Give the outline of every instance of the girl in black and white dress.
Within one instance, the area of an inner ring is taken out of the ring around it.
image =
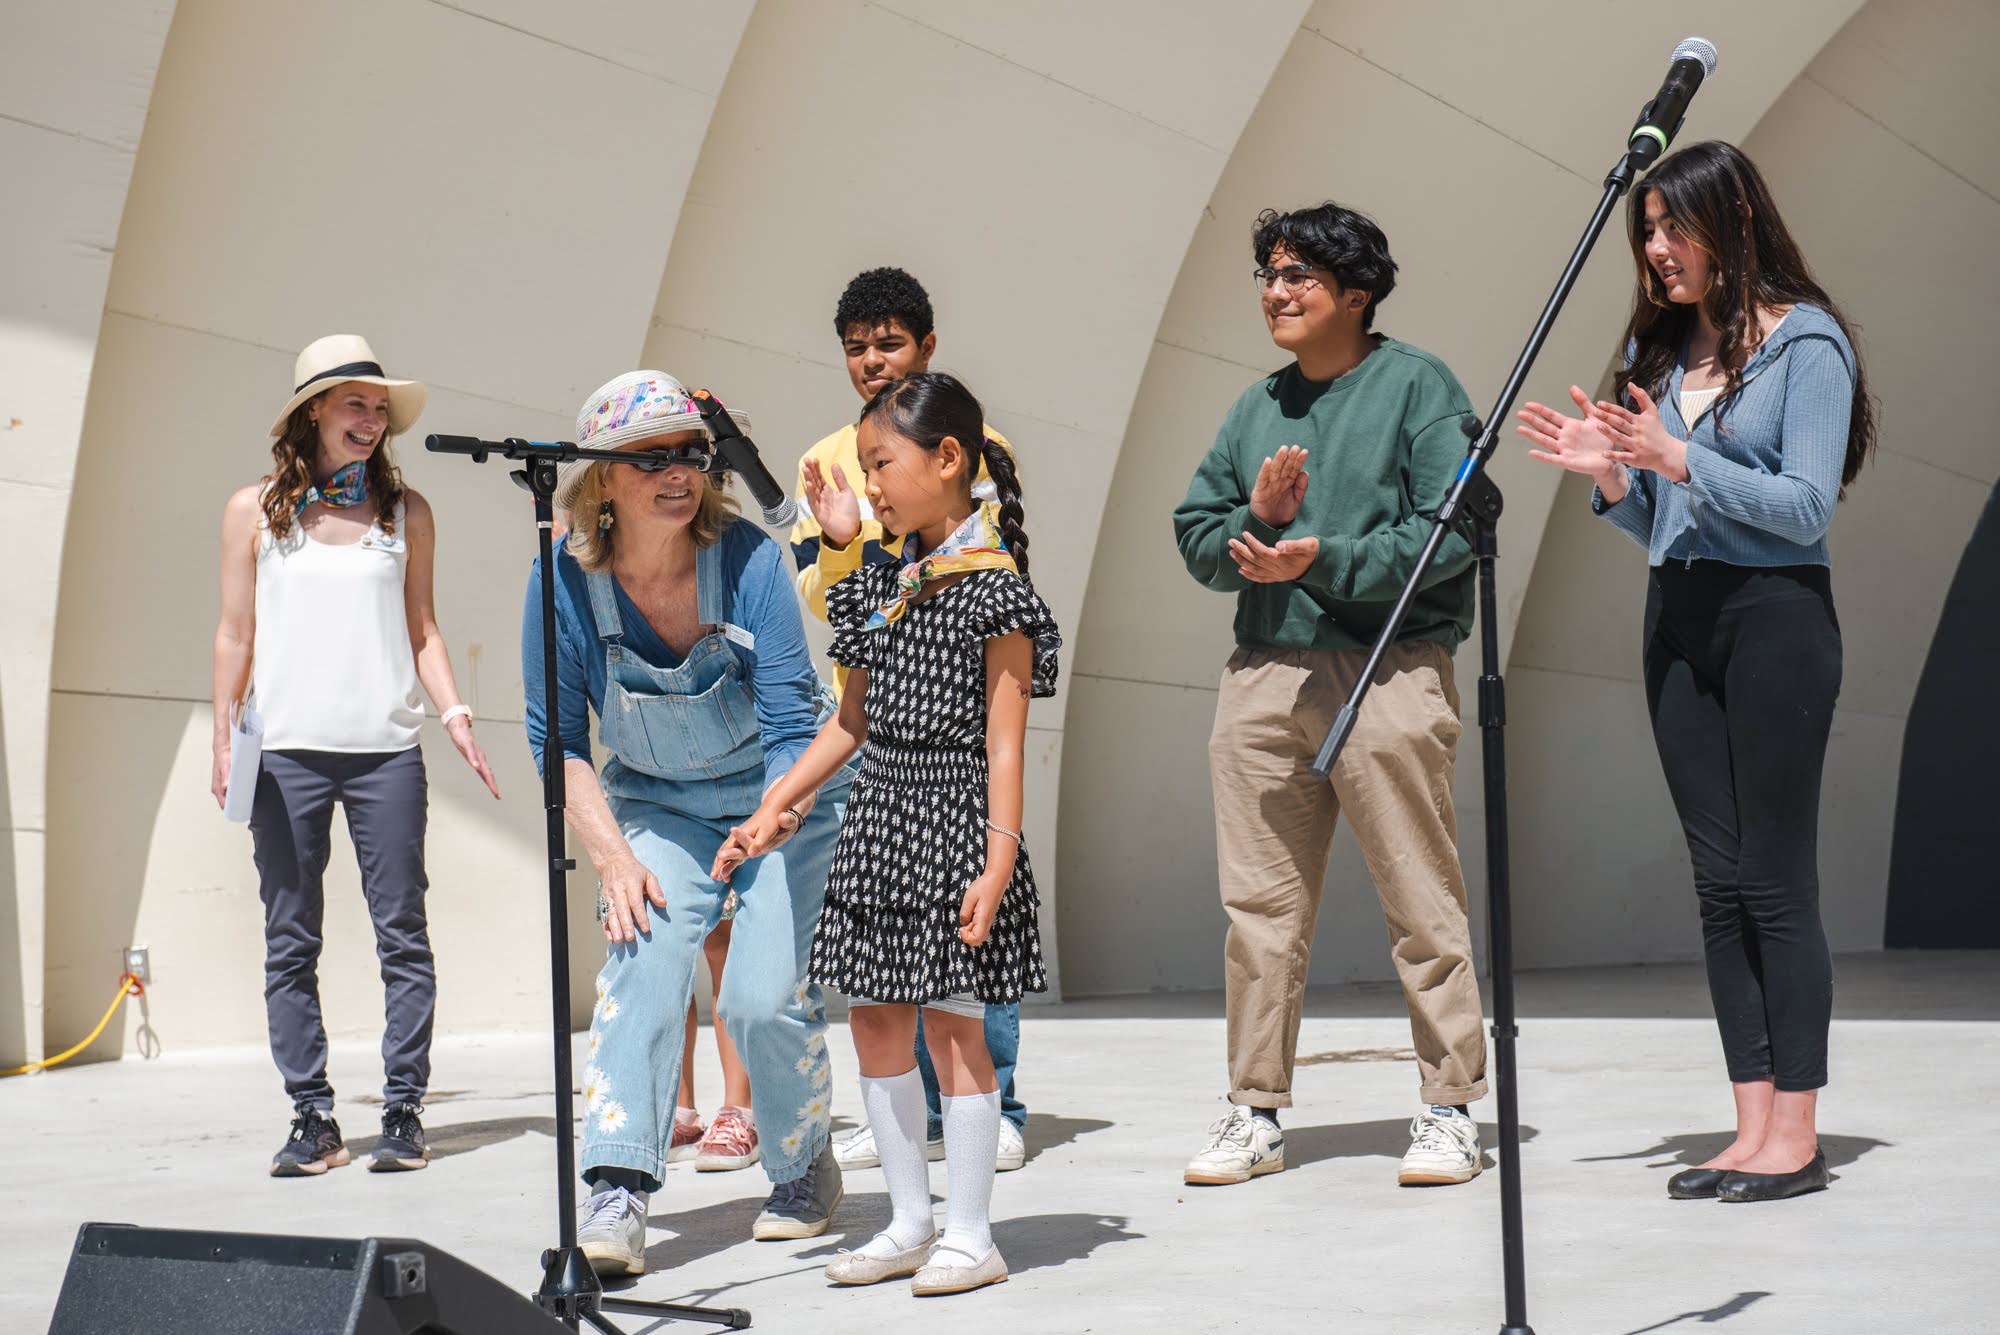
[[[857,434],[868,499],[886,527],[909,535],[905,563],[865,566],[827,592],[835,658],[852,671],[837,715],[721,851],[715,874],[782,842],[786,810],[817,789],[865,742],[860,778],[850,796],[812,954],[811,977],[848,994],[862,1088],[895,1211],[889,1227],[864,1247],[836,1258],[826,1271],[835,1282],[861,1285],[911,1274],[916,1294],[955,1293],[1006,1279],[1006,1266],[991,1240],[988,1213],[998,1140],[999,1094],[983,1031],[983,1008],[1045,989],[1033,877],[1021,839],[1023,737],[1029,698],[1053,694],[1060,639],[1051,614],[1026,581],[1026,544],[1014,459],[984,434],[980,403],[949,375],[922,372],[892,383],[864,407]],[[935,1242],[925,1155],[925,1100],[911,1054],[919,1009],[942,1089],[950,1193],[946,1231]],[[1000,495],[996,518],[971,495],[982,457]]]

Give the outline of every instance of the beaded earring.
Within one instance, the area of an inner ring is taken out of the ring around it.
[[[612,504],[608,499],[601,502],[597,524],[599,534],[607,533],[613,526],[615,521]]]

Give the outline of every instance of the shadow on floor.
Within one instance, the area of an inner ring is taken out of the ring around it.
[[[1647,1335],[1685,1323],[1710,1324],[1720,1322],[1743,1312],[1759,1300],[1772,1296],[1769,1291],[1744,1291],[1714,1308],[1686,1312],[1656,1323],[1630,1331],[1625,1335]]]
[[[1057,1213],[1021,1216],[997,1220],[992,1225],[992,1237],[1006,1259],[1010,1273],[1017,1275],[1031,1270],[1054,1267],[1085,1258],[1104,1245],[1142,1238],[1146,1235],[1128,1230],[1128,1216],[1075,1213]]]
[[[556,1131],[554,1118],[529,1116],[453,1124],[429,1125],[425,1127],[426,1140],[433,1160],[452,1157],[529,1134],[538,1134],[552,1139]],[[380,1136],[350,1137],[346,1142],[352,1156],[358,1161],[367,1158]]]
[[[1410,1123],[1408,1119],[1392,1119],[1370,1122],[1313,1126],[1284,1126],[1286,1166],[1291,1168],[1330,1159],[1376,1157],[1400,1160],[1410,1145]],[[1486,1167],[1494,1164],[1490,1150],[1499,1140],[1498,1125],[1482,1122],[1480,1129],[1481,1143],[1488,1151],[1484,1156]],[[1521,1142],[1525,1143],[1536,1138],[1538,1129],[1524,1123],[1519,1129]]]
[[[1111,1121],[1095,1118],[1072,1118],[1030,1113],[1024,1137],[1028,1152],[1027,1160],[1031,1163],[1045,1153],[1067,1145],[1086,1135],[1107,1129],[1113,1125]]]
[[[1733,1132],[1720,1131],[1708,1133],[1691,1133],[1666,1137],[1646,1148],[1620,1154],[1584,1157],[1573,1161],[1580,1163],[1609,1162],[1666,1158],[1648,1166],[1656,1169],[1698,1166],[1726,1148],[1734,1138]],[[1892,1143],[1870,1137],[1835,1135],[1823,1135],[1818,1138],[1830,1169],[1838,1169],[1850,1165],[1869,1151]]]

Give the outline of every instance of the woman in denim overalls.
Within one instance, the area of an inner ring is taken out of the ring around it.
[[[583,405],[576,440],[593,448],[670,449],[678,461],[659,471],[580,461],[564,466],[555,498],[573,527],[555,556],[558,699],[568,799],[566,817],[595,867],[609,954],[598,983],[584,1084],[582,1171],[593,1192],[579,1209],[579,1243],[601,1274],[643,1272],[647,1197],[661,1186],[673,1122],[685,1022],[702,944],[719,919],[728,889],[707,873],[730,828],[758,807],[764,788],[805,750],[829,698],[811,667],[800,615],[779,545],[731,513],[692,399],[670,375],[641,370],[609,382]],[[843,773],[824,793],[788,812],[789,841],[736,874],[739,909],[717,1008],[749,1071],[764,1168],[775,1187],[753,1230],[758,1239],[805,1238],[825,1232],[842,1189],[828,1144],[830,1079],[821,993],[805,974],[848,777]],[[522,643],[527,732],[540,765],[546,736],[539,568],[529,582]],[[605,759],[601,774],[591,764],[588,711],[595,710]]]

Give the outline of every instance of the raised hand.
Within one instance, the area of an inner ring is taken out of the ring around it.
[[[1638,407],[1637,413],[1614,403],[1600,401],[1587,407],[1590,417],[1600,425],[1612,442],[1608,457],[1621,463],[1657,473],[1673,482],[1686,482],[1690,475],[1686,464],[1687,442],[1672,435],[1665,426],[1656,405],[1641,385],[1628,385],[1628,392]]]
[[[1267,545],[1247,532],[1239,538],[1229,539],[1228,548],[1241,576],[1254,583],[1280,583],[1297,579],[1309,569],[1319,550],[1319,539],[1315,536],[1298,539],[1285,539],[1273,546]]]
[[[1613,440],[1603,423],[1593,416],[1591,400],[1579,387],[1571,386],[1570,397],[1586,415],[1577,419],[1537,402],[1530,402],[1518,412],[1517,432],[1537,447],[1528,451],[1531,458],[1590,476],[1602,486],[1608,480],[1616,480],[1620,474],[1619,463],[1610,456]]]
[[[1249,507],[1255,517],[1269,526],[1282,529],[1296,519],[1306,491],[1309,476],[1303,469],[1309,452],[1303,446],[1284,446],[1261,464],[1252,489]]]
[[[838,467],[823,468],[819,460],[807,459],[803,466],[806,500],[822,531],[823,538],[831,547],[845,549],[859,533],[861,522],[858,496],[851,490],[843,470]]]

